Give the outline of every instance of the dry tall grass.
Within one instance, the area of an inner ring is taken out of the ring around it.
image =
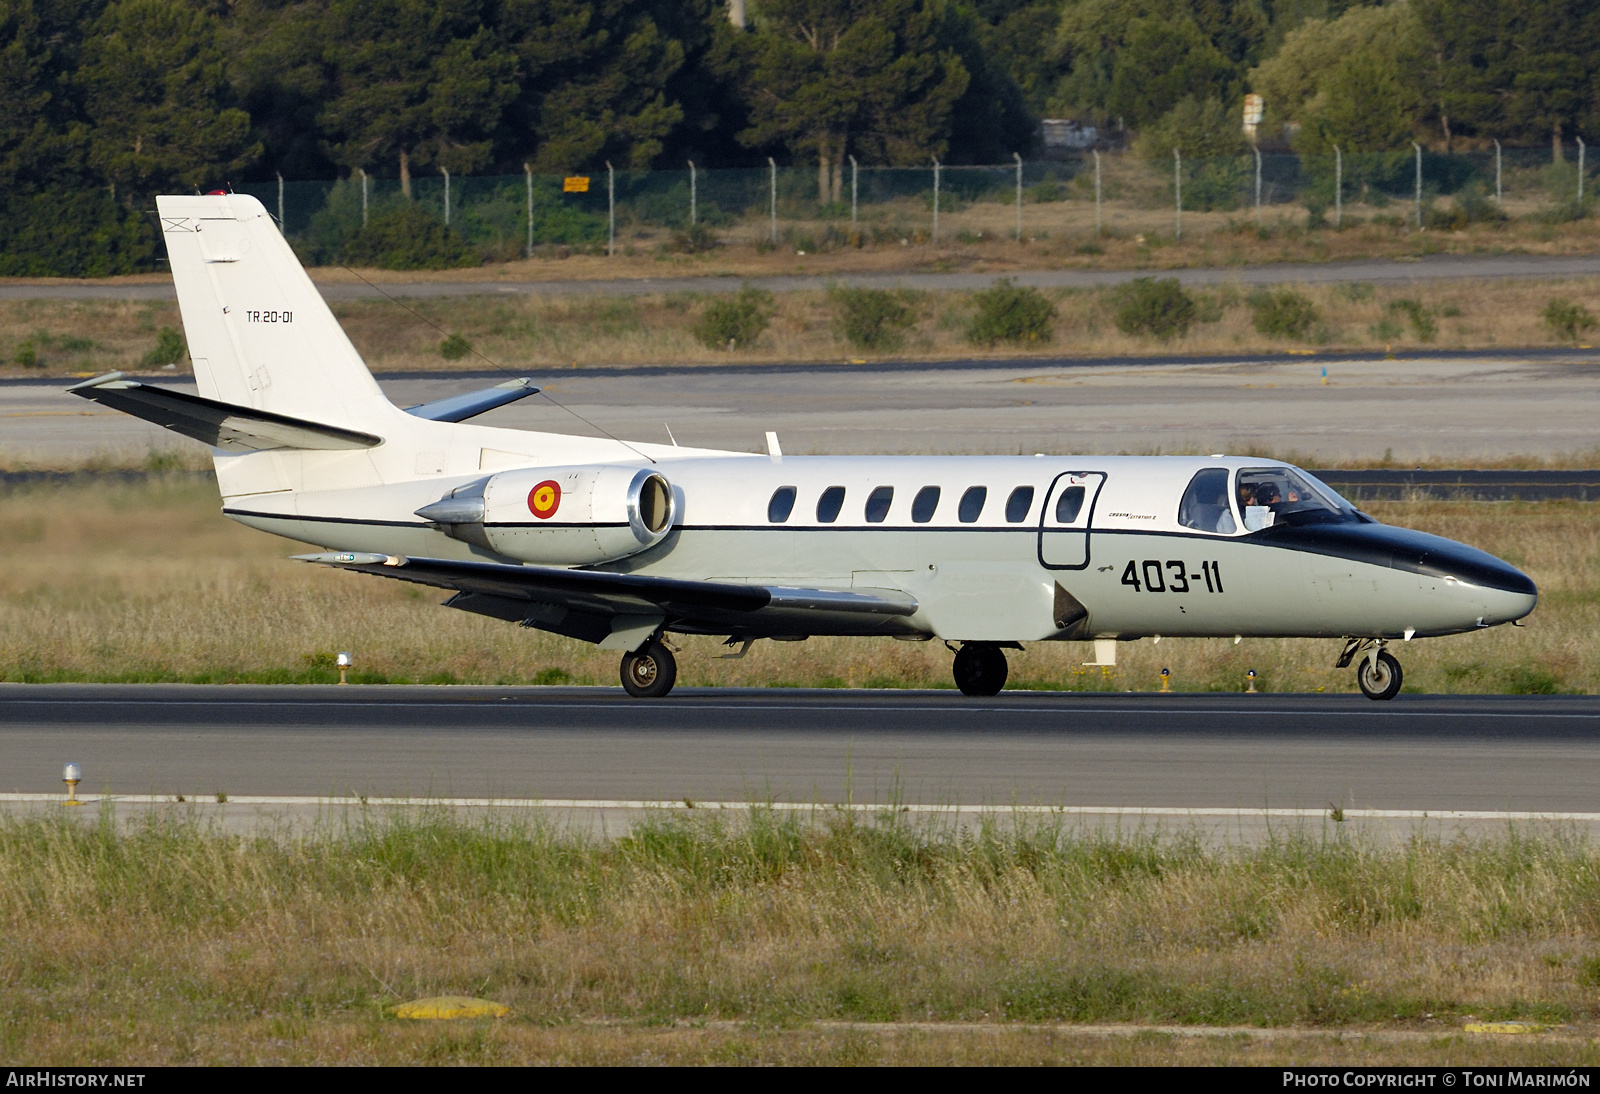
[[[1319,315],[1304,342],[1266,336],[1255,330],[1246,288],[1233,284],[1196,292],[1202,318],[1170,344],[1120,332],[1113,322],[1114,303],[1109,290],[1051,291],[1057,309],[1053,342],[1027,346],[973,346],[964,335],[974,309],[970,292],[913,293],[917,323],[895,356],[946,360],[977,357],[1272,353],[1297,348],[1321,352],[1490,348],[1557,345],[1540,315],[1552,297],[1566,297],[1600,314],[1600,277],[1564,281],[1457,281],[1399,285],[1299,285]],[[450,362],[440,356],[441,328],[463,334],[480,352],[509,369],[541,372],[581,365],[756,363],[862,360],[877,357],[843,341],[827,293],[797,292],[779,295],[770,327],[749,350],[707,350],[690,331],[707,299],[692,294],[609,297],[490,296],[410,301],[406,309],[388,301],[337,302],[334,311],[374,371],[484,369],[484,361],[472,355]],[[175,304],[123,302],[0,301],[0,374],[15,376],[69,375],[137,368],[160,326],[180,326]],[[23,368],[16,363],[19,347],[30,339],[39,345],[39,367]],[[1402,302],[1414,302],[1425,319],[1420,329]]]
[[[286,561],[298,546],[240,527],[220,516],[213,488],[191,478],[19,488],[0,495],[0,680],[332,681],[332,652],[354,650],[361,681],[616,684],[616,656],[581,643],[437,606],[444,597],[434,590]],[[1399,648],[1409,687],[1428,692],[1600,691],[1593,642],[1600,629],[1600,507],[1581,503],[1425,503],[1372,503],[1378,518],[1471,543],[1519,565],[1538,582],[1543,599],[1526,627],[1415,642]],[[1010,655],[1013,687],[1153,691],[1165,666],[1179,690],[1240,690],[1250,667],[1260,674],[1259,686],[1275,691],[1353,691],[1354,673],[1332,669],[1339,642],[1307,640],[1168,639],[1125,644],[1116,670],[1084,669],[1090,651],[1082,643],[1041,643]],[[723,661],[716,639],[681,637],[680,685],[702,686],[950,687],[949,654],[940,643],[818,638],[795,646],[758,643],[744,660]]]
[[[1591,1037],[1599,970],[1600,861],[1587,843],[1551,836],[1375,849],[1332,832],[1289,834],[1259,848],[1208,851],[1180,835],[1108,835],[1059,828],[993,827],[972,835],[882,819],[773,817],[756,811],[745,824],[692,816],[649,821],[608,845],[537,827],[431,819],[360,823],[296,839],[226,837],[178,815],[126,832],[61,819],[0,821],[0,977],[8,987],[0,1056],[35,1064],[512,1062],[517,1060],[766,1062],[1103,1061],[1593,1062],[1593,1041],[1482,1046],[1449,1037],[1468,1017],[1542,1019]],[[1108,1043],[1014,1026],[1055,1021],[1346,1029],[1357,1035],[1338,1044],[1220,1038],[1177,1046],[1159,1037]],[[395,1003],[430,994],[473,994],[510,1005],[509,1020],[418,1028],[390,1016]],[[976,1023],[973,1029],[818,1029],[816,1021]]]

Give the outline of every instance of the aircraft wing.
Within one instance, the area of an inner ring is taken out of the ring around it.
[[[111,372],[68,388],[69,392],[151,422],[225,451],[242,452],[287,448],[325,450],[345,450],[371,448],[381,444],[383,439],[372,434],[226,403],[126,379],[121,372]]]
[[[357,552],[335,552],[293,556],[300,560],[457,591],[447,605],[595,642],[601,641],[627,621],[662,620],[688,630],[726,634],[804,633],[807,618],[858,616],[868,631],[874,622],[915,614],[919,605],[911,595],[895,590],[824,589],[679,579],[606,571],[399,556]]]

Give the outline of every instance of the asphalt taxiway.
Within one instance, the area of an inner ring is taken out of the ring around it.
[[[681,689],[663,701],[630,701],[618,689],[576,688],[109,685],[0,685],[0,791],[58,793],[63,762],[80,763],[85,793],[178,795],[215,801],[215,795],[475,797],[538,799],[841,802],[1203,809],[1328,808],[1600,813],[1600,697],[1404,697],[1378,704],[1357,695],[1013,693],[973,700],[952,692]]]

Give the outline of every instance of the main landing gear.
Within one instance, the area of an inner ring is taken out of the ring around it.
[[[952,668],[955,683],[962,693],[969,696],[993,696],[1003,688],[1008,676],[1008,666],[1003,650],[993,644],[967,643],[962,645],[955,655]]]
[[[1373,700],[1389,700],[1399,693],[1403,679],[1403,671],[1397,659],[1385,650],[1386,641],[1382,639],[1363,639],[1351,638],[1335,667],[1345,668],[1359,656],[1357,667],[1357,683],[1364,695]]]
[[[636,698],[654,698],[666,696],[675,685],[677,670],[676,661],[671,651],[658,639],[652,638],[637,650],[622,656],[620,671],[622,685],[628,694]]]

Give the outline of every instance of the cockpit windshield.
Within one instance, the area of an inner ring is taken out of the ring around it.
[[[1363,518],[1339,495],[1306,473],[1288,467],[1243,468],[1238,472],[1236,488],[1239,508],[1246,532],[1254,532],[1280,525],[1293,525],[1361,522]]]

